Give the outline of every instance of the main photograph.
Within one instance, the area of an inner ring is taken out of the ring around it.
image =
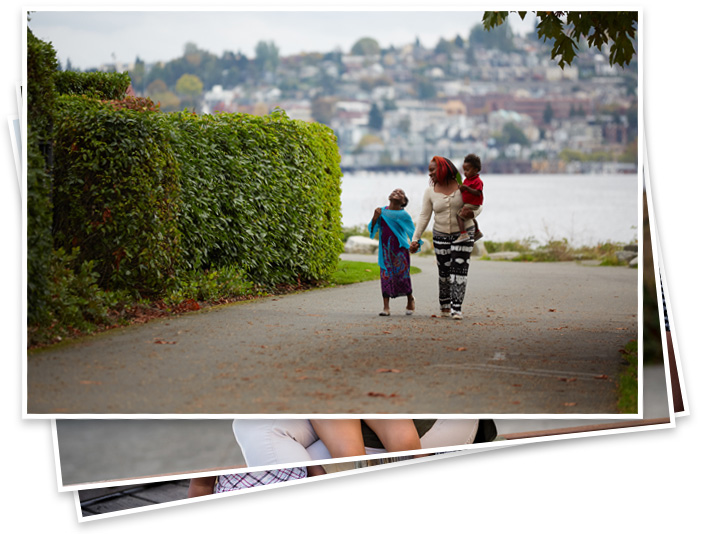
[[[624,406],[624,370],[638,365],[643,217],[636,12],[324,11],[35,11],[27,15],[26,107],[27,339],[25,416],[44,417],[238,414],[440,414],[634,417],[638,409]]]

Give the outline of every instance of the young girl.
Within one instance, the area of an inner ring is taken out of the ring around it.
[[[408,203],[408,199],[402,189],[395,189],[388,197],[389,205],[382,208],[376,208],[372,220],[368,226],[371,239],[379,234],[378,262],[380,266],[381,286],[383,301],[383,309],[378,315],[385,316],[390,316],[390,298],[407,296],[406,314],[411,315],[415,308],[415,301],[412,292],[410,273],[410,240],[415,227],[411,217],[404,209]]]
[[[481,168],[481,161],[479,157],[474,154],[470,154],[465,157],[463,165],[463,169],[465,176],[463,183],[459,187],[465,207],[474,211],[475,235],[474,241],[479,240],[483,235],[478,226],[476,218],[482,211],[483,197],[483,183],[479,175]],[[457,220],[460,232],[460,237],[454,242],[457,243],[469,240],[469,236],[465,229],[464,221],[462,217],[458,215]]]
[[[310,421],[317,435],[323,442],[333,458],[367,455],[366,453],[361,427],[361,419],[322,419]],[[411,419],[369,419],[362,421],[374,431],[388,452],[394,452],[416,450],[421,448],[420,438],[414,423]]]

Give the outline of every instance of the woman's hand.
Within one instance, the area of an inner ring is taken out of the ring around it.
[[[381,215],[382,208],[380,207],[379,207],[375,209],[373,218],[376,219]]]
[[[410,253],[416,253],[419,248],[419,243],[416,241],[412,241],[409,249]]]
[[[460,216],[464,219],[471,219],[475,218],[473,210],[465,206],[461,209],[460,214]]]

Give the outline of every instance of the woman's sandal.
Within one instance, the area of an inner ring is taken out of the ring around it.
[[[388,311],[384,311],[384,310],[379,313],[379,316],[390,316],[390,312]]]
[[[413,307],[412,309],[408,308],[406,308],[406,310],[405,314],[408,315],[408,316],[413,314],[415,309],[415,303],[413,299]]]

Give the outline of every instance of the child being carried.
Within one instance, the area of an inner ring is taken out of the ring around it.
[[[483,183],[479,175],[481,168],[481,161],[479,157],[474,154],[469,154],[464,158],[463,169],[465,178],[459,188],[462,194],[462,198],[464,202],[464,206],[472,210],[474,214],[475,230],[475,242],[484,236],[479,229],[476,217],[482,212],[483,198]],[[457,243],[469,241],[470,237],[465,228],[464,219],[458,214],[457,221],[461,235],[453,242]]]

